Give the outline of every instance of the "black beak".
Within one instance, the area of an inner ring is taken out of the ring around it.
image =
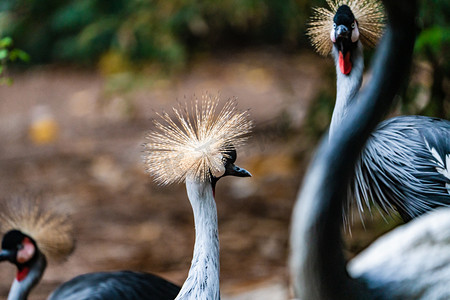
[[[350,32],[346,26],[344,25],[339,25],[335,30],[335,37],[337,41],[340,38],[346,38],[346,39],[350,38]]]
[[[224,176],[227,175],[241,177],[250,177],[252,176],[251,173],[246,170],[235,165],[236,164],[227,164],[226,169]]]
[[[14,261],[16,255],[14,251],[2,249],[0,253],[0,262],[3,261],[7,260],[11,262]]]
[[[335,31],[335,35],[336,45],[337,49],[345,55],[351,48],[351,43],[352,45],[350,33],[351,35],[351,33],[345,25],[340,25],[336,27]]]

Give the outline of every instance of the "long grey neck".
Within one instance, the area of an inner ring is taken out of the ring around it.
[[[41,252],[37,252],[38,257],[36,259],[35,263],[32,264],[28,273],[24,279],[19,282],[16,277],[12,285],[7,299],[10,300],[26,300],[31,290],[37,285],[41,278],[45,270],[47,264],[45,256]]]
[[[353,64],[350,74],[345,75],[340,71],[338,59],[339,56],[337,48],[333,47],[332,54],[335,61],[337,78],[337,92],[335,105],[331,121],[329,137],[333,137],[337,128],[339,128],[339,124],[347,117],[348,110],[350,106],[354,101],[355,97],[361,86],[362,82],[364,67],[363,48],[361,42],[357,41],[357,46],[350,56]]]
[[[218,232],[217,211],[213,193],[213,188],[210,182],[201,183],[187,180],[186,184],[187,192],[193,210],[196,236],[193,257],[188,276],[179,293],[176,299],[198,299],[213,300],[220,299],[219,282],[219,245]]]

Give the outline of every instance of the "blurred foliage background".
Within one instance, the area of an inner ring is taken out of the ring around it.
[[[45,0],[3,0],[0,5],[1,31],[3,35],[13,36],[18,44],[31,54],[35,63],[43,63],[62,61],[80,64],[90,64],[106,59],[120,60],[124,65],[149,60],[161,63],[164,67],[171,68],[183,66],[195,52],[248,45],[263,44],[276,44],[294,47],[304,40],[305,21],[309,13],[311,4],[317,4],[321,1],[289,0],[285,1],[271,0],[234,0],[214,1],[176,0],[172,1],[124,0],[101,1],[97,0],[75,0],[67,1]]]
[[[425,86],[418,80],[413,81],[410,86],[405,98],[404,112],[408,113],[417,111],[422,114],[436,116],[443,118],[450,118],[449,82],[450,74],[450,1],[440,0],[433,0],[429,1],[421,0],[421,9],[419,15],[419,19],[421,30],[417,39],[415,47],[415,51],[417,58],[427,62],[429,70],[429,77]],[[428,96],[423,94],[428,92]]]
[[[9,63],[14,62],[18,60],[24,62],[28,62],[30,59],[29,55],[21,49],[14,48],[12,47],[13,41],[11,37],[4,37],[0,39],[0,85],[8,84],[7,85],[12,84],[12,80],[7,74],[7,67]]]
[[[312,0],[225,0],[221,1],[207,0],[200,1],[192,0],[113,0],[109,1],[93,0],[72,0],[68,1],[46,0],[1,0],[0,5],[0,35],[13,37],[16,46],[31,55],[33,64],[54,63],[66,63],[97,68],[105,75],[132,71],[134,73],[143,71],[168,74],[185,69],[196,55],[267,45],[273,45],[285,51],[297,51],[302,47],[309,47],[304,32],[312,6],[324,6],[326,1]],[[449,91],[450,65],[450,2],[446,0],[420,0],[422,4],[419,19],[421,29],[415,49],[417,59],[410,85],[404,91],[399,110],[400,113],[431,115],[446,118],[450,117]],[[313,118],[316,111],[329,121],[334,95],[329,90],[322,92],[312,111]],[[331,85],[335,78],[331,71],[328,79]],[[327,127],[318,124],[320,132]]]

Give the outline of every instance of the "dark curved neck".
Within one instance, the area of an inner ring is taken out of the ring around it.
[[[389,22],[384,36],[375,57],[372,80],[357,97],[357,103],[351,107],[347,118],[342,121],[332,140],[323,139],[316,155],[309,168],[293,212],[291,231],[291,260],[290,265],[295,295],[299,299],[370,299],[374,297],[363,284],[349,277],[346,270],[346,262],[342,249],[341,227],[342,223],[342,204],[346,196],[348,182],[352,176],[355,162],[368,136],[389,108],[396,92],[409,67],[416,33],[414,20],[416,9],[416,1],[398,0],[394,1],[384,1],[388,15]]]
[[[8,295],[8,300],[26,300],[30,292],[38,283],[42,277],[47,265],[46,259],[44,255],[39,251],[37,251],[37,256],[29,267],[28,273],[24,279],[19,282],[16,277],[11,287],[10,291]]]

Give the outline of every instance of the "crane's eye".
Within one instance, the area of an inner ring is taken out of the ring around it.
[[[333,23],[333,27],[335,30],[336,27],[336,23]]]
[[[23,244],[19,244],[18,246],[17,244],[17,249],[20,250],[21,250],[25,247],[24,246]]]
[[[355,22],[353,22],[351,26],[352,29],[356,28],[355,27]]]

